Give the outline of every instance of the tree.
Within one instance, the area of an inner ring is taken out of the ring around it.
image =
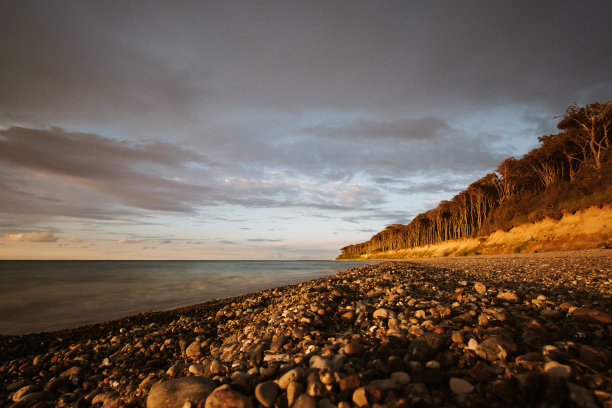
[[[580,154],[573,153],[567,156],[574,160],[578,160],[581,163],[592,167],[599,171],[601,168],[601,160],[603,155],[610,145],[609,132],[612,127],[612,101],[603,103],[595,102],[584,107],[581,107],[575,104],[569,107],[566,111],[557,127],[569,133],[570,139],[580,147]]]

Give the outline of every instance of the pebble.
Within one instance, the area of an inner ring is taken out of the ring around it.
[[[357,356],[362,354],[365,350],[365,348],[361,344],[353,342],[347,344],[344,348],[344,353],[349,356]]]
[[[550,361],[545,363],[544,367],[544,371],[551,377],[556,377],[565,379],[569,379],[571,372],[571,366],[561,364],[555,361]]]
[[[478,282],[474,284],[474,290],[480,294],[482,294],[486,293],[487,289],[487,287],[483,284],[479,282]]]
[[[248,397],[240,393],[229,388],[218,388],[206,398],[205,408],[252,408],[252,402]]]
[[[258,402],[262,405],[267,408],[273,407],[277,396],[279,391],[279,388],[277,384],[271,381],[267,381],[265,382],[259,383],[255,389],[255,396]]]
[[[278,381],[278,384],[281,389],[287,389],[288,385],[292,382],[297,381],[301,381],[304,376],[304,370],[300,367],[298,367],[289,371],[280,377]]]
[[[452,392],[458,395],[468,394],[474,391],[474,386],[467,381],[461,378],[454,377],[449,380],[449,386]]]
[[[317,400],[311,396],[307,394],[302,394],[297,397],[295,401],[291,407],[294,408],[317,408],[318,404],[317,405]]]
[[[19,408],[103,406],[107,408],[132,407],[160,407],[203,408],[207,406],[347,408],[357,406],[567,406],[612,408],[609,375],[612,370],[612,327],[609,310],[612,294],[612,258],[606,250],[551,254],[425,259],[414,262],[389,262],[358,267],[321,279],[165,312],[146,313],[116,321],[58,332],[18,336],[0,336],[0,406]]]
[[[204,377],[182,377],[162,382],[152,387],[148,395],[146,406],[149,408],[181,408],[185,402],[191,401],[196,403],[201,400],[208,397],[215,388],[215,383]]]

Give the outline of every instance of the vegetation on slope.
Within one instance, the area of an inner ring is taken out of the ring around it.
[[[566,212],[573,212],[593,206],[602,206],[611,202],[612,192],[612,152],[610,148],[610,132],[612,128],[612,100],[604,103],[596,102],[583,107],[575,105],[570,106],[561,117],[557,127],[561,132],[539,137],[540,145],[519,159],[512,157],[505,159],[494,172],[488,174],[473,183],[449,201],[442,201],[436,208],[418,215],[407,225],[394,224],[373,236],[369,241],[344,247],[338,259],[355,259],[367,254],[420,247],[444,241],[488,235],[497,230],[507,231],[523,223],[541,220],[547,217],[558,219]]]

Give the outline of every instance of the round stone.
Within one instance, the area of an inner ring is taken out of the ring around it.
[[[259,383],[255,389],[255,396],[258,402],[262,405],[267,408],[274,406],[274,403],[278,394],[279,388],[277,384],[271,381],[267,381],[262,383]]]
[[[201,400],[208,397],[214,389],[216,385],[210,380],[204,377],[182,377],[156,384],[151,390],[147,399],[147,408],[181,408],[186,402],[191,401],[197,403]]]
[[[454,377],[449,380],[449,386],[451,390],[458,395],[462,395],[470,393],[474,390],[474,386],[466,380],[460,378]]]

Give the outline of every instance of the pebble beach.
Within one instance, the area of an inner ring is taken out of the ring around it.
[[[330,277],[168,311],[140,314],[113,321],[61,331],[19,336],[0,336],[0,406],[16,408],[35,407],[146,407],[150,408],[275,407],[517,407],[522,406],[612,408],[612,252],[603,250],[428,259],[385,262],[350,269]]]

